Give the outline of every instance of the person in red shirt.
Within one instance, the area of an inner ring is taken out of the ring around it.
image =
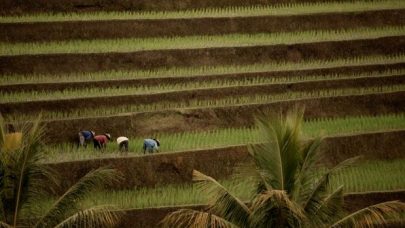
[[[111,135],[107,133],[104,133],[106,134],[94,136],[93,141],[95,150],[96,149],[101,149],[99,150],[106,148],[106,146],[108,142],[111,138]]]

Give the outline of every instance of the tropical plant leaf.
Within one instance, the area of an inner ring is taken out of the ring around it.
[[[84,176],[58,199],[44,215],[40,218],[35,226],[54,226],[60,222],[68,214],[73,211],[78,209],[76,204],[81,200],[88,196],[93,190],[101,187],[107,184],[111,184],[120,179],[121,179],[118,173],[114,169],[104,168],[103,167],[95,170],[91,171]]]
[[[189,227],[198,228],[235,228],[239,226],[233,224],[225,219],[214,214],[208,212],[198,211],[190,209],[181,209],[167,215],[161,222],[162,227],[169,228],[191,228]]]
[[[251,227],[299,227],[303,225],[307,222],[306,217],[302,210],[300,206],[293,201],[290,200],[286,192],[282,190],[270,190],[258,195],[253,202],[251,207],[252,213],[250,219],[251,223]]]
[[[307,215],[313,227],[323,227],[329,224],[332,224],[336,219],[341,217],[343,212],[343,206],[344,202],[343,193],[343,186],[340,186],[340,187],[330,194],[321,202],[319,204],[318,208],[311,213],[307,213]]]
[[[54,227],[56,228],[60,228],[83,227],[113,227],[118,223],[119,219],[125,212],[118,210],[114,206],[108,205],[100,205],[94,207],[78,211],[61,222]]]
[[[246,225],[248,222],[250,211],[248,207],[239,199],[233,195],[223,186],[211,177],[204,174],[198,171],[194,170],[193,173],[193,179],[209,196],[210,212],[223,218],[231,222],[240,226]]]
[[[337,227],[373,227],[377,225],[383,225],[387,223],[387,219],[399,219],[405,210],[405,203],[398,201],[389,201],[370,206],[357,211],[348,215],[336,222],[331,226],[332,228]]]
[[[301,129],[301,125],[303,118],[303,109],[296,108],[293,112],[289,112],[284,120],[280,115],[272,114],[269,118],[263,115],[258,117],[256,122],[261,134],[265,140],[265,144],[253,145],[249,147],[250,154],[252,155],[258,168],[260,173],[266,181],[266,185],[271,186],[271,189],[286,190],[288,194],[292,191],[295,181],[296,172],[301,159],[300,149]]]

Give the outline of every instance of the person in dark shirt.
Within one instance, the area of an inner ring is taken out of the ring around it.
[[[93,140],[95,150],[96,149],[105,149],[108,142],[111,138],[111,135],[107,133],[106,133],[102,135],[99,135],[95,136]]]
[[[87,142],[88,142],[93,139],[94,135],[95,137],[95,132],[93,131],[87,130],[83,130],[78,133],[79,141],[79,142],[78,146],[87,147]]]

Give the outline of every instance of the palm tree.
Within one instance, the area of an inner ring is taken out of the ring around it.
[[[301,134],[301,128],[303,120],[303,109],[296,108],[292,112],[288,112],[285,118],[280,115],[273,115],[269,118],[263,115],[257,118],[257,124],[263,138],[263,144],[249,146],[249,152],[255,163],[255,167],[249,171],[245,167],[241,172],[242,176],[250,175],[254,177],[255,193],[251,203],[247,204],[240,200],[214,179],[197,171],[193,171],[193,179],[200,185],[210,198],[209,207],[206,211],[200,211],[189,209],[184,209],[173,212],[164,218],[162,225],[166,227],[314,227],[368,227],[378,224],[384,224],[387,218],[397,218],[405,209],[405,204],[398,201],[383,202],[346,215],[343,208],[343,185],[330,191],[329,181],[332,174],[354,163],[357,158],[352,158],[344,161],[332,168],[321,167],[322,154],[319,149],[322,139],[318,138],[306,141]]]
[[[101,168],[91,171],[83,177],[45,210],[37,208],[38,203],[46,197],[56,189],[58,182],[57,174],[51,169],[40,162],[44,155],[43,150],[41,150],[41,141],[43,130],[39,125],[39,119],[33,123],[31,127],[24,126],[20,133],[9,133],[4,127],[4,121],[0,116],[0,227],[15,227],[19,226],[42,227],[76,227],[81,226],[88,227],[111,226],[115,224],[120,215],[113,206],[109,205],[94,206],[90,208],[81,208],[80,202],[84,199],[96,188],[101,187],[105,184],[111,183],[119,177],[115,170],[105,168]]]

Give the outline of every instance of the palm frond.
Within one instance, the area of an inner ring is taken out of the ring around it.
[[[258,116],[256,122],[265,143],[263,144],[249,146],[249,151],[254,159],[259,171],[263,178],[272,189],[285,190],[289,193],[292,189],[294,185],[296,172],[301,158],[300,150],[301,138],[301,126],[303,118],[303,109],[296,108],[291,112],[288,113],[286,118],[284,119],[279,115],[271,114],[270,117],[262,115],[263,116]]]
[[[162,227],[169,228],[188,228],[193,227],[198,228],[196,227],[203,228],[234,228],[238,227],[238,226],[214,214],[208,212],[198,211],[190,209],[181,209],[167,215],[161,222]]]
[[[330,227],[373,227],[377,225],[385,225],[388,219],[395,219],[399,218],[405,210],[405,203],[398,201],[389,201],[377,204],[364,208],[346,216],[335,223]]]
[[[288,195],[285,191],[281,190],[270,190],[258,195],[253,202],[251,207],[252,213],[250,218],[250,222],[251,227],[299,227],[303,225],[307,222],[306,217],[302,210],[300,206],[293,201],[290,200]]]
[[[308,193],[302,195],[303,198],[299,201],[304,203],[301,204],[301,205],[307,213],[312,214],[316,212],[324,200],[328,195],[328,191],[329,179],[332,174],[340,170],[348,167],[352,165],[357,161],[359,157],[354,157],[345,160],[337,165],[335,167],[323,174],[316,184],[312,189],[312,191],[308,191]]]
[[[94,207],[83,210],[78,211],[55,226],[55,228],[60,228],[83,227],[113,227],[116,225],[120,218],[125,212],[118,210],[114,207],[110,205],[100,205]]]
[[[74,185],[64,193],[38,221],[36,226],[52,226],[58,224],[64,217],[68,213],[73,210],[77,209],[77,202],[88,196],[93,190],[101,187],[106,184],[111,184],[121,178],[114,169],[103,168],[99,168],[88,173],[83,177]]]
[[[318,150],[322,142],[322,138],[316,138],[309,141],[304,147],[302,151],[303,159],[302,163],[300,166],[297,177],[296,177],[294,186],[293,190],[291,194],[293,199],[298,203],[301,204],[303,199],[307,199],[307,197],[311,192],[313,186],[313,182],[317,175],[316,169],[321,159],[322,159]]]
[[[214,179],[213,178],[195,170],[193,172],[193,180],[198,182],[198,184],[209,196],[210,201],[209,203],[211,206],[210,211],[219,216],[233,223],[240,225],[246,224],[250,215],[250,211],[248,207],[239,199],[233,195],[223,186]]]
[[[343,212],[344,197],[343,199],[343,186],[338,187],[333,193],[329,194],[321,203],[320,201],[318,208],[313,211],[311,212],[313,213],[306,213],[309,218],[309,219],[314,227],[324,227],[325,225],[333,223],[338,217],[339,219]]]

